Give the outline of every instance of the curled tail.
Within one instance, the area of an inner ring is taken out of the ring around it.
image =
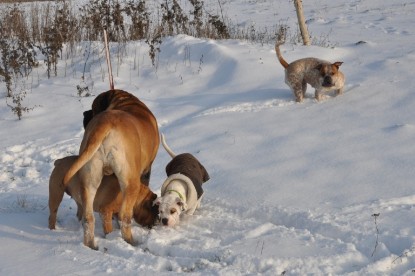
[[[280,45],[279,42],[278,41],[275,45],[275,48],[276,54],[281,64],[284,68],[287,68],[289,65],[285,59],[283,58],[279,48],[279,44],[280,46],[282,43]]]
[[[111,128],[111,127],[107,125],[103,125],[100,127],[91,133],[91,134],[88,138],[87,143],[83,151],[72,165],[65,175],[63,180],[64,188],[68,184],[72,177],[87,163],[98,150],[101,145],[103,141],[107,136]]]
[[[276,54],[281,64],[284,68],[287,68],[289,65],[287,61],[283,58],[281,52],[279,48],[280,45],[284,44],[286,35],[286,28],[282,27],[281,27],[277,36],[277,39],[275,44],[275,48]]]
[[[161,134],[161,141],[163,146],[168,153],[173,159],[176,155],[167,144],[165,138],[164,134]]]

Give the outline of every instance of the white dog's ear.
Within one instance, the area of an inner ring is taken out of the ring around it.
[[[179,198],[176,198],[176,203],[179,204],[177,205],[181,207],[182,211],[185,211],[187,208],[187,204]]]
[[[155,205],[159,206],[161,203],[161,198],[159,197],[157,198],[155,198],[157,199],[153,201],[153,207]]]

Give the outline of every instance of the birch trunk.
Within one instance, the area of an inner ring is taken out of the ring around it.
[[[304,17],[302,4],[302,0],[294,0],[294,4],[296,9],[297,16],[301,34],[303,40],[303,44],[307,46],[310,45],[310,39],[305,21]]]

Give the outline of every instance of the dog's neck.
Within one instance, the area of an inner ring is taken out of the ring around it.
[[[167,196],[168,195],[171,194],[175,196],[179,196],[180,199],[184,202],[186,202],[187,196],[186,198],[186,193],[187,189],[186,188],[186,184],[183,180],[175,179],[176,180],[172,180],[166,188],[165,192]]]

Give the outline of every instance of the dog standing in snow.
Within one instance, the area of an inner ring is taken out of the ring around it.
[[[49,209],[50,213],[49,220],[49,229],[55,229],[58,209],[65,192],[75,200],[77,207],[77,218],[81,221],[83,213],[83,205],[81,193],[81,182],[79,173],[75,174],[66,186],[63,185],[63,179],[66,173],[72,165],[78,158],[78,156],[67,156],[54,162],[55,166],[51,174],[49,181]],[[94,198],[93,206],[93,210],[99,213],[102,220],[103,230],[105,235],[109,234],[112,230],[112,219],[114,214],[118,218],[122,203],[122,194],[118,180],[116,176],[113,174],[104,176]],[[142,187],[141,193],[144,194],[144,201],[135,200],[133,207],[133,214],[132,216],[137,223],[143,226],[152,227],[155,223],[158,217],[158,209],[152,204],[158,196],[150,190],[148,186]]]
[[[78,157],[68,170],[63,179],[64,187],[68,186],[73,176],[78,175],[81,189],[81,196],[83,211],[84,244],[92,249],[98,250],[95,240],[95,221],[93,205],[99,187],[104,176],[114,174],[117,178],[122,196],[119,212],[118,211],[122,238],[129,244],[135,244],[132,233],[132,221],[134,205],[146,199],[152,164],[156,156],[159,146],[159,132],[156,118],[147,106],[131,93],[117,89],[112,89],[98,95],[93,101],[91,110],[84,114],[84,120],[85,130],[81,144]],[[147,215],[152,215],[157,220],[157,214],[151,212]]]
[[[325,93],[335,90],[337,95],[342,94],[345,81],[343,73],[339,71],[339,68],[343,62],[337,62],[333,63],[315,58],[306,58],[300,59],[288,64],[282,56],[279,46],[283,44],[284,42],[282,37],[285,35],[285,31],[281,30],[277,41],[275,47],[276,54],[281,64],[285,69],[285,82],[290,87],[293,92],[297,102],[302,102],[305,95],[308,83],[315,88],[315,100],[320,101]]]
[[[179,222],[181,213],[192,215],[194,212],[200,205],[203,194],[202,184],[210,179],[209,175],[203,165],[192,155],[188,153],[184,153],[177,155],[173,152],[167,144],[164,136],[162,133],[161,138],[162,145],[172,158],[166,167],[167,178],[164,182],[161,188],[161,196],[154,201],[154,204],[158,206],[160,219],[161,223],[166,226],[174,226]]]

